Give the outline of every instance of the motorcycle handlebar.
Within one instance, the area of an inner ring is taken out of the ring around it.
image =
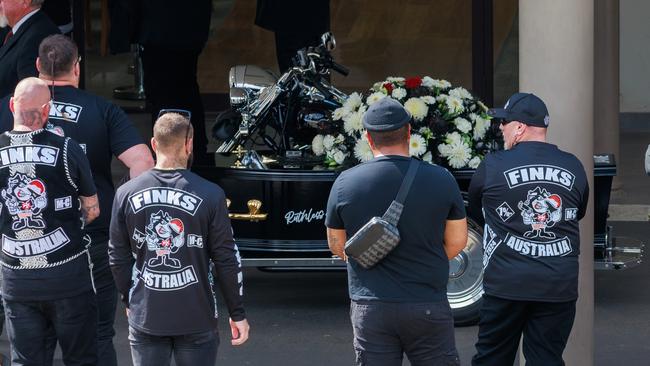
[[[331,68],[335,71],[339,73],[344,76],[348,76],[349,72],[349,69],[344,66],[333,61],[331,63]]]

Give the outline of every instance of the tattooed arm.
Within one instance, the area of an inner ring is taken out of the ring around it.
[[[347,262],[347,258],[345,254],[344,249],[346,241],[346,231],[341,229],[337,229],[327,228],[327,235],[328,245],[331,252]]]
[[[99,216],[100,212],[99,204],[97,194],[89,197],[83,196],[79,196],[80,202],[81,203],[80,208],[82,215],[84,226],[90,223]]]

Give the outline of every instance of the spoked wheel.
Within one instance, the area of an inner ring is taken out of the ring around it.
[[[483,260],[482,237],[482,229],[475,223],[468,218],[468,240],[466,248],[457,256],[450,261],[449,276],[447,293],[449,302],[454,318],[456,325],[471,325],[476,323],[479,318],[479,310],[482,302],[483,288],[482,284],[483,278]]]

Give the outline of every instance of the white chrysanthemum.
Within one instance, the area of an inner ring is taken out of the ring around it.
[[[362,100],[360,94],[356,92],[353,92],[353,93],[349,95],[345,102],[344,101],[343,108],[344,108],[351,112],[356,110],[362,104]]]
[[[457,132],[451,132],[453,133],[448,133],[445,138],[445,142],[448,144],[460,143],[462,140],[462,136]]]
[[[472,131],[472,124],[467,120],[463,118],[459,117],[453,120],[453,122],[457,129],[463,133],[468,133],[468,132]]]
[[[370,94],[366,100],[366,104],[369,106],[373,104],[386,96],[387,95],[382,92],[377,92]]]
[[[358,139],[355,145],[354,150],[354,154],[355,158],[361,162],[365,162],[370,160],[374,157],[372,151],[368,142],[364,134],[362,138]]]
[[[432,96],[423,96],[419,98],[424,102],[429,105],[437,103],[436,102],[436,98]]]
[[[453,89],[447,93],[451,96],[461,99],[472,99],[472,95],[464,88],[462,87],[458,87]]]
[[[345,138],[344,137],[342,134],[338,134],[335,138],[334,142],[337,144],[343,143]]]
[[[344,129],[347,134],[351,134],[357,131],[361,131],[363,128],[363,124],[362,119],[365,112],[365,106],[361,106],[358,111],[351,113],[344,118],[344,126],[343,124]]]
[[[450,166],[457,169],[462,168],[466,166],[471,157],[471,148],[466,144],[462,141],[459,143],[453,143],[449,145],[450,150],[447,158]]]
[[[423,155],[422,160],[424,161],[433,164],[432,159],[432,153],[429,151],[428,151]]]
[[[473,139],[476,141],[482,140],[490,126],[490,121],[489,119],[485,119],[479,116],[477,116],[474,120]]]
[[[424,76],[422,79],[421,85],[428,88],[433,88],[434,86],[434,79],[428,76]]]
[[[405,78],[403,77],[387,77],[386,81],[392,83],[401,83],[405,81]]]
[[[488,107],[483,103],[481,101],[477,101],[477,103],[479,106],[483,111],[483,112],[487,112],[488,111]]]
[[[449,96],[445,94],[441,94],[436,97],[436,101],[446,103],[446,101],[449,97]]]
[[[330,135],[326,135],[323,139],[323,146],[326,152],[327,151],[331,151],[334,146],[335,140],[334,136]]]
[[[347,154],[338,149],[336,149],[331,152],[331,158],[339,165],[343,164],[344,161],[347,156]]]
[[[380,91],[382,89],[383,83],[381,82],[378,82],[374,83],[371,89],[375,91]]]
[[[325,151],[324,148],[323,139],[324,141],[324,136],[319,134],[317,135],[316,135],[312,141],[312,149],[313,153],[317,156],[319,156],[323,155]]]
[[[332,115],[333,120],[341,120],[351,112],[347,109],[343,107],[335,109]]]
[[[475,169],[479,166],[481,162],[481,158],[477,156],[476,156],[471,159],[470,160],[467,164],[471,169]]]
[[[432,83],[433,85],[433,87],[440,89],[446,89],[450,87],[451,87],[451,83],[446,80],[438,79],[434,79]]]
[[[404,103],[404,107],[411,115],[416,121],[420,121],[425,118],[428,112],[428,107],[425,102],[424,102],[419,98],[410,98]]]
[[[445,103],[447,108],[449,112],[454,113],[461,113],[464,109],[463,103],[461,99],[452,96],[448,96],[445,100]]]
[[[401,100],[406,97],[407,93],[405,89],[403,88],[395,88],[392,92],[391,94],[393,98],[397,100]]]
[[[426,143],[425,139],[421,136],[417,134],[411,134],[409,146],[409,155],[418,157],[425,153],[426,151]]]
[[[437,148],[438,150],[438,151],[442,157],[448,157],[450,153],[451,150],[450,145],[446,144],[439,144]]]

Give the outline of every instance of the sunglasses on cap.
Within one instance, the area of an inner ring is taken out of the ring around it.
[[[189,135],[191,124],[191,115],[192,117],[191,111],[183,109],[161,109],[158,114],[157,118],[159,118],[164,115],[168,113],[175,113],[180,115],[188,119],[188,125],[186,131],[185,141],[189,140]]]

